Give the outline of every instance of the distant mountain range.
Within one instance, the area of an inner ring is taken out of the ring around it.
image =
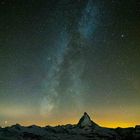
[[[84,114],[79,121],[78,124],[74,125],[69,124],[60,126],[50,127],[52,126],[41,127],[33,125],[31,126],[25,127],[18,124],[14,125],[10,127],[0,128],[0,140],[140,140],[140,127],[138,124],[134,129],[133,127],[127,128],[108,128],[102,127],[97,124],[90,119],[89,115],[85,112]]]

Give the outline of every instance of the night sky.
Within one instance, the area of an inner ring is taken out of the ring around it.
[[[0,0],[0,126],[6,126],[18,123],[25,125],[29,125],[34,124],[43,126],[48,125],[54,125],[72,123],[77,123],[77,122],[85,110],[97,124],[104,126],[113,127],[122,126],[120,127],[134,126],[140,123],[140,25],[140,4],[134,0],[47,0]]]

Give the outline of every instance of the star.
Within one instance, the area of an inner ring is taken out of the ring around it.
[[[121,38],[124,38],[124,34],[121,34]]]

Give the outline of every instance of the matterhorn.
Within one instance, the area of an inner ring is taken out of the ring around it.
[[[0,140],[140,140],[140,127],[138,124],[134,129],[133,127],[129,128],[109,128],[103,127],[97,124],[91,120],[89,115],[85,112],[78,122],[77,124],[60,125],[52,127],[53,126],[48,126],[42,127],[33,125],[31,126],[27,126],[27,127],[19,125],[19,124],[3,128],[0,127]]]
[[[79,121],[77,125],[82,128],[85,127],[94,127],[98,126],[96,123],[91,120],[89,115],[85,112],[84,114]]]

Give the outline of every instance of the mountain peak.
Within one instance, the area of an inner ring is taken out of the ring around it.
[[[79,127],[87,127],[92,126],[96,126],[98,125],[91,120],[89,115],[85,112],[84,113],[84,114],[79,121],[78,124]]]

